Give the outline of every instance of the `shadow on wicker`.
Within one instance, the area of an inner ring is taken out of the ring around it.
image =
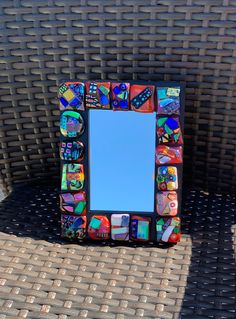
[[[16,188],[14,192],[0,204],[0,218],[1,266],[3,277],[1,281],[1,303],[3,315],[30,318],[113,318],[117,319],[126,318],[232,318],[236,318],[235,307],[236,270],[234,254],[236,236],[232,238],[232,230],[235,230],[235,196],[208,194],[194,190],[184,192],[183,227],[183,238],[180,244],[165,249],[151,245],[145,246],[114,246],[110,244],[98,245],[93,243],[71,244],[60,239],[60,231],[57,190],[56,186],[29,185]]]

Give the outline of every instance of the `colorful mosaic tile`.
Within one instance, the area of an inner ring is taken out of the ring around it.
[[[131,222],[130,237],[132,240],[143,241],[148,241],[150,237],[150,224],[151,218],[149,217],[137,216],[133,215],[131,218]]]
[[[160,144],[169,144],[174,145],[172,144],[179,145],[183,143],[183,141],[182,134],[179,121],[179,118],[171,117],[159,117],[157,120],[157,131],[158,139]]]
[[[79,112],[73,111],[68,110],[61,113],[60,124],[60,130],[62,135],[66,137],[76,137],[81,136],[84,130],[84,122],[83,118]]]
[[[156,149],[156,164],[162,165],[163,164],[173,164],[182,163],[182,146],[177,147],[173,147],[159,144]]]
[[[82,164],[76,164],[72,163],[70,164],[63,164],[62,169],[61,188],[61,190],[80,190],[83,188],[84,184],[84,168]]]
[[[173,166],[161,166],[163,167],[158,167],[157,181],[158,189],[163,191],[170,190],[177,190],[178,188],[178,179],[177,168]]]
[[[110,109],[110,96],[109,98],[110,92],[110,82],[86,82],[86,107],[89,108],[95,108]]]
[[[88,227],[88,234],[91,239],[100,240],[105,240],[110,238],[110,223],[109,218],[103,215],[95,215],[91,217]]]
[[[174,217],[170,218],[162,218],[158,219],[156,223],[157,241],[168,242],[175,243],[179,241],[181,237],[180,228],[180,218],[178,217]]]
[[[161,88],[157,88],[158,110],[158,114],[169,114],[167,115],[175,114],[179,115],[180,113],[180,87],[159,87]]]
[[[71,161],[80,161],[83,159],[84,147],[83,143],[78,141],[62,141],[60,144],[60,157],[62,160]]]
[[[178,212],[178,202],[177,193],[174,191],[163,191],[165,192],[161,192],[157,193],[156,198],[156,210],[159,216],[176,216]]]
[[[139,112],[147,113],[151,113],[154,112],[154,95],[155,87],[151,85],[131,85],[130,96],[131,102],[131,106],[132,110]]]
[[[130,84],[128,83],[112,83],[111,85],[112,95],[112,99],[111,103],[114,111],[119,110],[124,111],[129,110],[129,96]]]
[[[120,240],[124,241],[125,240],[129,240],[129,225],[130,215],[128,214],[112,214],[111,217],[111,238],[114,240]]]
[[[80,82],[67,82],[62,84],[59,88],[58,95],[59,95],[60,109],[63,110],[68,109],[72,109],[82,111],[85,109],[84,106],[84,83]]]
[[[61,215],[61,233],[62,237],[72,239],[84,239],[86,235],[86,223],[87,219],[86,216],[79,217],[75,216],[67,215]]]
[[[86,196],[85,192],[80,192],[76,193],[64,193],[60,194],[60,208],[63,213],[75,214],[76,215],[82,215],[80,216],[86,215],[87,212],[86,207]]]

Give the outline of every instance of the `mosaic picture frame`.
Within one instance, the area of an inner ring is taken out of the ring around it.
[[[60,114],[60,133],[61,182],[60,199],[60,206],[62,226],[62,237],[70,240],[77,241],[86,239],[104,241],[108,240],[126,243],[130,241],[146,242],[168,242],[172,244],[178,242],[181,237],[181,205],[183,158],[184,107],[185,93],[185,88],[183,84],[174,82],[116,81],[80,81],[64,82],[60,84],[58,91]],[[103,112],[107,110],[118,112],[139,112],[141,117],[143,113],[156,113],[156,127],[155,160],[154,199],[153,212],[98,211],[90,209],[90,186],[89,147],[89,111],[97,108]],[[178,227],[172,230],[174,222],[178,219]],[[175,234],[168,236],[169,231],[175,231]],[[168,228],[162,221],[168,220]],[[165,236],[161,235],[161,231],[165,231]],[[160,227],[161,222],[164,226]]]

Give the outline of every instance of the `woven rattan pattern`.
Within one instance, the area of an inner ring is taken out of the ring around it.
[[[59,175],[58,142],[58,107],[56,97],[56,87],[62,79],[112,79],[173,80],[186,82],[185,177],[187,181],[206,188],[234,191],[236,187],[235,135],[236,105],[236,0],[230,0],[107,0],[0,0],[0,33],[2,37],[0,45],[0,133],[1,139],[0,168],[2,184],[9,188],[14,182],[41,177]]]
[[[178,245],[167,248],[150,246],[118,246],[110,244],[93,243],[73,244],[61,240],[59,236],[59,212],[56,205],[58,196],[53,187],[19,188],[0,205],[0,270],[1,274],[0,285],[0,319],[11,318],[76,319],[81,318],[120,319],[155,318],[174,319],[185,318],[213,318],[217,319],[228,318],[236,319],[236,262],[235,258],[236,248],[235,207],[236,198],[232,196],[210,195],[192,190],[184,193],[183,226],[184,237]],[[19,194],[21,194],[21,201],[19,204]]]

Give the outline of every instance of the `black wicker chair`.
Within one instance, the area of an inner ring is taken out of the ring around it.
[[[0,203],[0,307],[0,318],[48,318],[52,319],[83,318],[121,319],[126,318],[192,318],[236,318],[236,272],[235,249],[236,231],[235,212],[236,164],[235,129],[236,111],[235,33],[236,0],[216,0],[212,1],[192,0],[149,0],[145,1],[133,0],[47,0],[0,1],[1,28],[0,91],[0,173],[2,190],[9,195]],[[61,240],[60,235],[58,202],[59,168],[58,144],[59,138],[59,113],[56,96],[57,86],[62,79],[152,80],[183,81],[186,85],[185,146],[183,212],[183,237],[180,243],[172,247],[134,245],[130,246],[85,243],[77,245]]]

